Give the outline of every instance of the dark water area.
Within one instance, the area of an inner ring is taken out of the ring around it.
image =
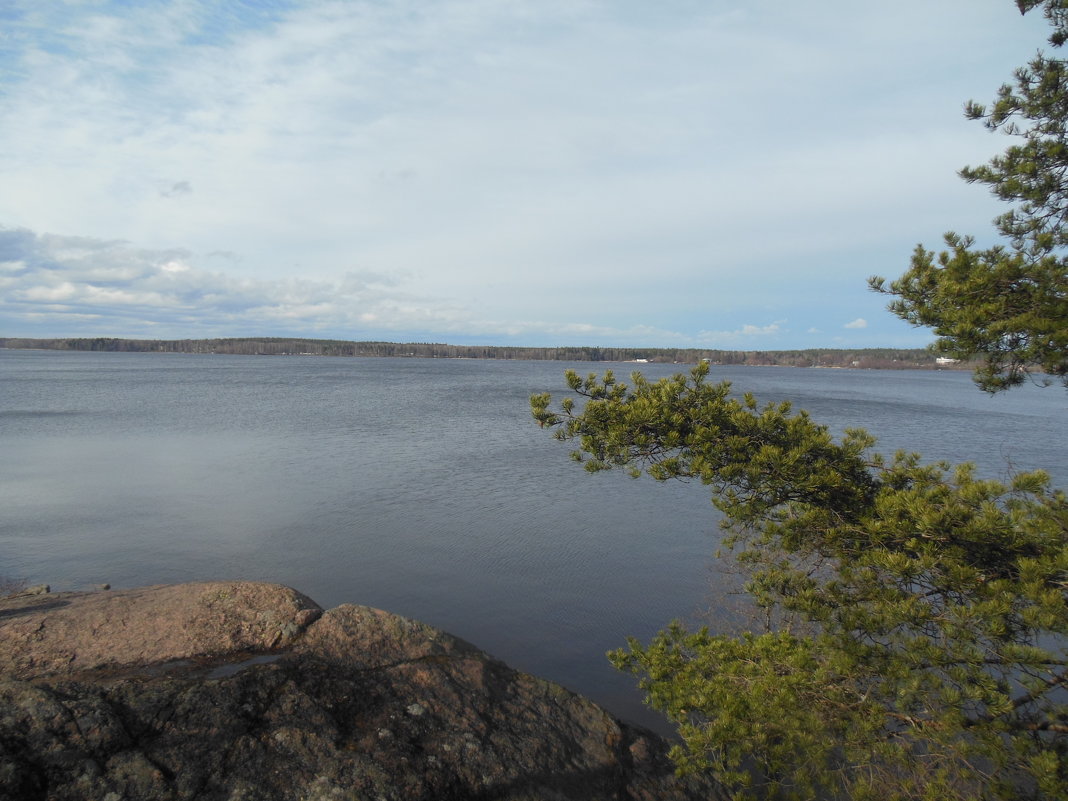
[[[644,709],[631,679],[614,672],[603,655],[632,635],[645,640],[672,619],[718,623],[727,617],[722,580],[714,570],[719,523],[700,484],[637,482],[617,472],[590,476],[568,459],[569,448],[536,427],[529,415],[528,398],[534,392],[564,393],[563,370],[612,369],[625,376],[638,366],[464,360],[370,359],[0,351],[0,574],[78,590],[105,581],[116,587],[210,579],[264,580],[295,586],[326,607],[349,602],[379,607],[442,627],[516,666],[582,692],[623,717],[666,731],[658,716]],[[712,374],[765,401],[788,399],[837,431],[864,426],[880,437],[879,450],[919,450],[931,459],[976,462],[985,476],[1002,477],[1010,470],[1043,468],[1068,487],[1068,392],[1030,386],[992,398],[976,390],[965,373],[716,367]],[[671,375],[687,366],[639,365],[648,377]]]

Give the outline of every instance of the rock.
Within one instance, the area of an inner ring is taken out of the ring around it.
[[[620,722],[591,702],[552,683],[516,671],[461,640],[420,623],[367,607],[347,605],[324,612],[299,593],[273,584],[213,583],[101,593],[59,594],[36,604],[21,598],[0,603],[0,798],[32,801],[109,798],[158,800],[405,799],[702,799],[718,797],[712,784],[676,781],[663,739]],[[279,635],[290,625],[297,634]]]
[[[49,584],[41,584],[28,587],[22,590],[18,595],[33,596],[38,595],[49,594],[51,589]]]
[[[269,650],[289,642],[322,612],[317,604],[294,590],[276,585],[247,582],[213,582],[151,587],[120,591],[50,594],[46,599],[24,595],[0,602],[0,674],[18,678],[31,678],[58,673],[151,664],[244,651]]]

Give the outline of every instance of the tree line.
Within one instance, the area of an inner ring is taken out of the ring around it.
[[[577,362],[635,362],[693,364],[704,362],[719,365],[740,365],[885,369],[918,369],[953,366],[939,363],[934,352],[924,349],[871,348],[867,349],[732,350],[704,349],[598,347],[538,347],[405,343],[269,337],[160,340],[97,337],[93,338],[0,338],[0,348],[109,352],[141,352],[252,355],[298,355],[348,357],[388,357],[547,360]]]

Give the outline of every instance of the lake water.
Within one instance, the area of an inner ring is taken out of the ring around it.
[[[326,607],[348,602],[377,606],[439,626],[511,663],[586,694],[626,718],[667,730],[642,704],[630,678],[615,673],[603,656],[631,634],[645,640],[673,618],[718,621],[723,601],[712,557],[718,541],[717,520],[701,485],[632,480],[617,472],[590,476],[568,459],[569,448],[536,427],[527,408],[531,392],[564,392],[563,369],[612,369],[625,376],[638,365],[410,359],[364,359],[0,351],[0,573],[63,590],[107,582],[117,588],[205,579],[258,579],[295,586]],[[992,398],[976,390],[965,373],[715,367],[712,374],[765,401],[790,399],[836,431],[862,425],[880,437],[880,450],[917,449],[932,459],[975,460],[986,475],[1001,477],[1010,469],[1046,468],[1059,486],[1068,486],[1068,392],[1029,386]],[[641,364],[654,378],[689,368]]]

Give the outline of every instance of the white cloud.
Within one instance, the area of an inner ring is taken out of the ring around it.
[[[0,229],[0,251],[17,257],[0,261],[8,277],[0,310],[11,320],[38,318],[45,307],[51,315],[87,315],[96,320],[111,311],[131,318],[144,325],[182,325],[200,317],[200,327],[245,325],[250,328],[270,322],[290,321],[299,326],[341,328],[370,313],[391,327],[438,322],[448,323],[456,311],[393,287],[394,281],[382,275],[349,273],[339,282],[294,279],[274,280],[237,279],[188,265],[194,254],[136,249],[123,243],[50,235],[36,236],[22,230]]]
[[[784,332],[782,325],[786,320],[781,320],[773,323],[761,326],[749,324],[745,324],[737,329],[716,331],[712,330],[703,330],[698,333],[696,339],[699,346],[710,347],[742,347],[746,341],[752,341],[765,338],[770,338],[774,339]]]
[[[163,197],[171,198],[192,193],[192,185],[187,181],[180,181],[172,184],[168,187],[160,190],[159,194]]]
[[[744,325],[739,333],[744,336],[759,335],[772,335],[781,333],[782,329],[778,323],[774,323],[764,326]]]
[[[868,327],[868,322],[863,318],[858,318],[842,326],[847,329],[864,329]]]
[[[867,5],[831,0],[816,9],[785,4],[625,4],[588,0],[337,3],[300,0],[282,4],[222,4],[199,0],[57,4],[12,0],[0,66],[0,118],[19,121],[0,130],[0,224],[117,243],[105,257],[70,236],[52,252],[72,286],[123,284],[114,301],[128,322],[130,308],[199,299],[175,326],[210,322],[216,308],[247,325],[346,326],[369,320],[396,330],[548,337],[635,337],[658,342],[788,342],[790,332],[747,321],[790,316],[797,333],[844,310],[862,311],[867,273],[900,271],[916,241],[935,242],[944,229],[974,230],[999,211],[983,192],[959,183],[954,170],[998,149],[981,127],[960,119],[961,100],[991,93],[1041,40],[1041,19],[1020,17],[1006,0],[954,0]],[[105,294],[80,291],[106,321]],[[38,291],[56,291],[61,282],[37,275]],[[349,284],[350,272],[377,277]]]

